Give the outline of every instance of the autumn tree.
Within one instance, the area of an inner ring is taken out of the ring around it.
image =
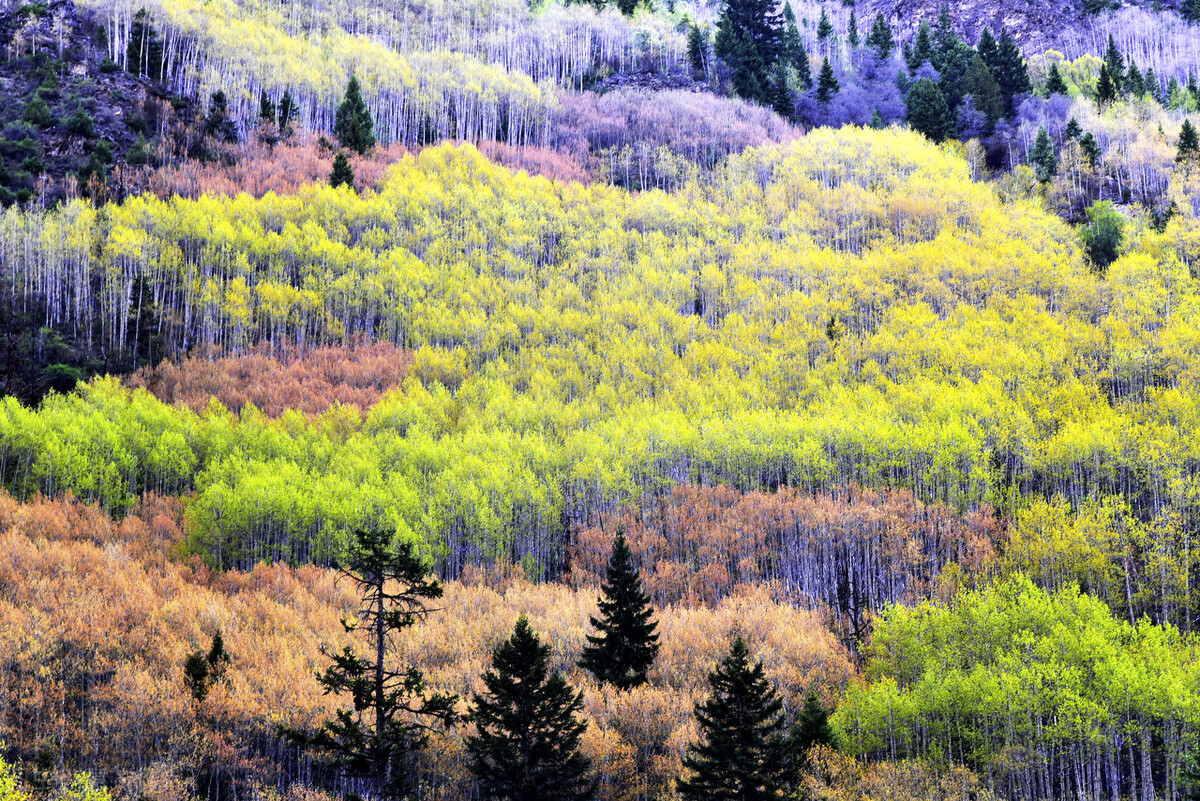
[[[352,75],[346,88],[344,98],[337,110],[333,132],[344,146],[362,155],[366,155],[375,144],[374,126],[371,114],[362,97],[360,84],[356,76]]]
[[[405,798],[411,784],[411,760],[415,752],[426,745],[430,731],[439,724],[450,727],[458,721],[456,695],[428,691],[421,670],[388,664],[395,635],[423,621],[431,611],[426,602],[442,597],[442,584],[428,575],[426,564],[415,554],[412,541],[395,540],[390,532],[375,528],[355,530],[342,575],[351,578],[360,590],[362,603],[356,620],[341,621],[347,634],[363,627],[373,653],[361,657],[351,645],[331,656],[332,662],[317,679],[326,694],[350,694],[353,709],[342,709],[312,737],[287,732],[293,737],[330,753],[348,776],[365,780],[382,799]]]
[[[678,781],[678,790],[685,801],[763,801],[774,798],[789,782],[791,763],[786,759],[787,741],[783,734],[785,725],[780,698],[765,677],[762,660],[751,665],[747,644],[740,635],[734,638],[729,653],[709,676],[711,695],[703,704],[697,704],[695,714],[701,730],[702,740],[691,747],[682,764],[689,774]]]
[[[659,650],[657,623],[653,621],[649,598],[644,591],[623,531],[619,528],[614,540],[612,553],[602,587],[603,596],[598,602],[600,616],[589,619],[597,634],[587,636],[588,644],[584,649],[579,665],[589,671],[602,683],[609,683],[623,690],[645,683],[647,671],[652,664]]]
[[[483,676],[486,694],[475,694],[470,715],[478,731],[466,740],[470,763],[483,798],[511,801],[585,801],[594,795],[594,784],[589,777],[590,761],[579,752],[579,743],[588,723],[578,717],[583,705],[583,694],[572,689],[561,675],[548,669],[549,646],[542,644],[523,615],[517,621],[512,635],[494,650],[491,668]]]

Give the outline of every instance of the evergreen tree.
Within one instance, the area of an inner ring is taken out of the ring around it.
[[[625,16],[631,16],[636,9],[639,0],[616,0],[616,4],[619,11]]]
[[[1174,76],[1170,77],[1166,91],[1169,108],[1174,109],[1180,108],[1180,102],[1183,97],[1183,90]]]
[[[817,27],[817,35],[818,41],[825,42],[833,35],[834,29],[825,7],[821,6],[821,15]]]
[[[818,84],[816,93],[816,97],[819,103],[826,104],[840,91],[840,85],[835,76],[829,59],[825,57],[818,79]]]
[[[808,751],[816,745],[833,746],[836,742],[836,735],[829,721],[829,712],[820,702],[815,691],[810,689],[806,695],[804,704],[790,730],[788,737],[788,749],[794,762],[798,765],[806,764]]]
[[[734,93],[768,106],[771,101],[771,67],[781,55],[784,42],[782,18],[775,10],[775,3],[770,0],[727,0],[719,22],[714,45],[714,53],[732,69]]]
[[[35,92],[34,96],[26,106],[22,115],[22,120],[40,128],[47,128],[53,125],[55,121],[54,117],[40,92]]]
[[[236,143],[238,139],[237,129],[228,107],[228,99],[223,91],[219,90],[211,95],[209,111],[204,121],[204,133],[214,139],[228,143]]]
[[[265,90],[262,90],[260,97],[260,106],[259,117],[260,123],[268,125],[275,125],[277,112],[275,104],[269,98]]]
[[[618,530],[602,587],[603,597],[598,601],[600,618],[591,617],[591,623],[599,635],[589,635],[579,665],[594,675],[599,682],[611,684],[620,689],[627,689],[645,683],[647,672],[659,650],[658,638],[648,596],[643,591],[639,575],[632,562],[632,557],[622,530]],[[786,87],[786,79],[781,64],[777,69],[777,80],[783,82],[782,89],[790,106],[791,100]],[[790,118],[790,108],[788,113],[778,112]]]
[[[1094,168],[1098,163],[1102,153],[1097,141],[1091,132],[1086,132],[1080,139],[1080,148],[1083,155],[1090,167]]]
[[[231,661],[230,657],[224,648],[222,635],[219,630],[214,633],[208,654],[198,649],[192,652],[186,657],[184,665],[184,684],[197,703],[202,703],[215,685],[223,680],[225,671]]]
[[[940,73],[944,71],[949,59],[954,53],[961,41],[954,30],[953,22],[946,4],[941,4],[938,21],[934,33],[934,56],[933,65]]]
[[[974,102],[975,108],[987,118],[989,129],[1004,115],[1004,99],[1000,88],[982,58],[976,52],[972,58],[963,82],[964,93],[970,95]]]
[[[1037,179],[1043,183],[1048,183],[1056,172],[1058,164],[1058,160],[1054,145],[1045,126],[1040,126],[1037,133],[1034,144],[1030,152],[1030,160],[1034,167]]]
[[[940,142],[952,135],[954,130],[953,120],[943,95],[935,82],[930,78],[921,78],[912,84],[906,97],[906,105],[908,122],[913,129],[922,133],[934,142]]]
[[[1200,22],[1200,0],[1184,0],[1180,8],[1181,14],[1188,20],[1194,22]]]
[[[703,740],[692,746],[682,762],[691,775],[678,781],[678,789],[684,801],[763,801],[776,798],[789,782],[791,769],[786,758],[787,743],[783,735],[784,723],[781,701],[765,677],[762,661],[751,666],[746,642],[739,636],[733,640],[729,653],[709,676],[712,694],[703,704],[697,704],[695,712]]]
[[[1189,120],[1185,120],[1182,125],[1178,141],[1176,163],[1194,163],[1200,155],[1200,143],[1195,126]]]
[[[886,127],[882,117],[878,108],[877,107],[873,109],[872,115],[868,124],[871,129],[878,130],[882,130]]]
[[[130,29],[128,45],[126,51],[126,69],[138,75],[143,75],[155,81],[162,81],[163,77],[164,48],[161,38],[151,25],[147,10],[143,7],[133,17]]]
[[[1108,268],[1118,257],[1124,234],[1124,220],[1110,201],[1098,201],[1087,209],[1088,225],[1081,231],[1081,239],[1094,269],[1101,276],[1105,275]]]
[[[1011,114],[1015,109],[1015,97],[1032,92],[1032,87],[1025,62],[1015,41],[1005,29],[997,46],[996,66],[988,65],[1003,93],[1007,111]]]
[[[997,43],[992,33],[989,28],[985,27],[982,32],[978,43],[976,49],[978,53],[990,70],[995,74],[1000,65],[999,50]]]
[[[348,157],[345,152],[339,151],[335,156],[332,171],[330,178],[330,186],[335,188],[343,185],[348,186],[353,190],[355,176]]]
[[[548,674],[549,647],[541,643],[523,615],[516,623],[512,636],[495,650],[491,668],[482,676],[488,695],[474,695],[471,716],[477,727],[477,734],[466,739],[471,769],[479,782],[482,798],[512,801],[581,801],[592,798],[595,786],[588,778],[590,763],[577,749],[587,724],[577,716],[582,709],[582,693],[575,692],[558,673]]]
[[[931,29],[926,21],[922,21],[917,34],[911,47],[907,49],[905,55],[907,65],[910,71],[914,73],[926,62],[932,63],[934,52]]]
[[[1131,58],[1124,82],[1125,91],[1134,98],[1142,98],[1146,92],[1143,77],[1134,60]]]
[[[366,155],[375,144],[372,116],[361,96],[361,88],[356,76],[352,75],[347,86],[344,98],[337,110],[333,132],[344,146],[362,155]]]
[[[794,14],[789,3],[785,5],[784,13],[785,27],[782,52],[783,58],[797,73],[798,84],[806,91],[812,87],[813,83],[808,55],[797,27]]]
[[[1114,101],[1116,97],[1117,91],[1116,85],[1109,71],[1107,64],[1101,65],[1097,89],[1097,102],[1102,105],[1110,103]]]
[[[1057,62],[1051,64],[1048,74],[1045,90],[1046,96],[1051,96],[1055,94],[1067,95],[1069,90],[1064,80],[1061,75]]]
[[[895,46],[894,39],[891,29],[884,19],[882,14],[878,14],[866,40],[867,45],[875,49],[878,58],[882,63],[890,58]]]
[[[1082,128],[1075,117],[1071,117],[1066,126],[1064,132],[1064,136],[1068,139],[1078,140],[1082,134]]]
[[[860,43],[857,19],[855,11],[852,6],[850,14],[848,26],[847,39],[848,43],[853,47],[857,47]]]
[[[707,75],[707,56],[708,46],[707,35],[697,25],[693,24],[689,27],[688,40],[688,53],[689,61],[694,72],[700,75]]]
[[[292,129],[292,124],[297,115],[297,108],[294,99],[289,90],[285,90],[279,104],[278,119],[278,124],[281,134],[287,135],[291,133]]]
[[[1122,90],[1124,83],[1125,70],[1123,57],[1116,45],[1112,34],[1110,34],[1104,59],[1104,65],[1107,69],[1109,77],[1114,87],[1114,94]]]
[[[1148,68],[1143,78],[1143,85],[1146,94],[1159,104],[1163,104],[1164,99],[1162,95],[1162,90],[1157,76],[1153,68]]]
[[[326,695],[351,694],[352,709],[342,709],[312,737],[293,731],[284,731],[289,737],[330,752],[348,776],[369,780],[380,799],[400,799],[407,795],[411,787],[411,761],[413,753],[426,745],[431,724],[453,725],[458,719],[455,695],[427,692],[423,675],[416,667],[390,667],[388,657],[396,634],[424,620],[429,611],[427,602],[442,597],[442,585],[428,574],[427,566],[416,556],[411,541],[395,541],[389,532],[375,529],[355,531],[342,575],[352,579],[360,591],[361,605],[355,621],[342,620],[347,634],[362,626],[366,630],[371,652],[361,657],[351,645],[331,655],[332,663],[317,678]]]

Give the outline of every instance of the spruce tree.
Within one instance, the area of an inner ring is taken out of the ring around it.
[[[1124,82],[1125,70],[1123,57],[1116,45],[1112,34],[1109,34],[1104,63],[1114,87],[1114,94],[1122,90]]]
[[[361,88],[356,76],[352,75],[347,86],[343,100],[337,109],[333,133],[345,147],[352,149],[360,155],[366,155],[375,144],[372,116],[361,95]]]
[[[224,680],[225,671],[232,660],[224,647],[221,631],[217,629],[212,638],[209,651],[206,653],[198,649],[192,652],[185,658],[184,669],[184,684],[197,703],[202,703],[216,684]]]
[[[334,158],[333,166],[330,178],[330,186],[335,188],[343,185],[348,186],[353,190],[355,176],[348,157],[345,152],[339,151]]]
[[[906,50],[906,62],[910,72],[914,73],[926,62],[932,62],[934,53],[931,29],[926,21],[922,21],[912,46]]]
[[[848,23],[847,40],[852,47],[858,47],[860,41],[856,13],[852,6]]]
[[[884,19],[882,14],[878,14],[865,43],[875,50],[878,58],[882,63],[890,58],[895,46],[894,39],[891,29]]]
[[[953,120],[941,90],[931,78],[921,78],[912,84],[906,97],[906,106],[908,122],[913,129],[923,134],[935,142],[940,142],[953,134]]]
[[[282,96],[279,104],[278,119],[278,124],[281,134],[286,136],[292,132],[292,123],[296,119],[298,110],[290,90],[286,90]]]
[[[594,783],[589,780],[590,762],[577,750],[587,722],[577,717],[582,709],[582,694],[574,691],[558,673],[549,674],[547,664],[549,647],[542,644],[523,615],[517,622],[512,635],[494,651],[491,668],[482,676],[487,694],[474,696],[471,714],[478,733],[466,739],[471,769],[478,781],[482,798],[512,801],[582,801],[594,795]]]
[[[1037,133],[1034,144],[1030,152],[1030,161],[1034,166],[1036,176],[1039,182],[1048,183],[1053,177],[1058,165],[1058,160],[1054,145],[1045,126],[1040,126]]]
[[[444,590],[406,540],[393,543],[393,534],[379,529],[356,530],[341,575],[352,579],[360,592],[361,603],[356,620],[341,622],[347,633],[364,628],[371,652],[360,656],[351,645],[330,656],[332,663],[317,678],[326,695],[350,694],[351,709],[341,709],[314,735],[285,729],[287,737],[330,753],[346,775],[368,781],[379,799],[403,799],[412,789],[412,755],[426,745],[432,724],[453,725],[458,721],[456,695],[428,692],[422,673],[415,667],[392,666],[390,656],[396,634],[421,622],[430,612],[427,602],[441,597]]]
[[[872,115],[868,124],[869,127],[875,130],[882,130],[886,127],[878,107],[873,109]]]
[[[771,68],[780,56],[784,45],[782,15],[776,12],[774,0],[727,0],[719,22],[714,43],[714,54],[733,70],[733,89],[736,94],[764,105],[771,104]]]
[[[1188,20],[1194,22],[1200,22],[1200,0],[1184,0],[1180,8],[1181,14]]]
[[[1064,133],[1065,138],[1077,140],[1082,136],[1082,128],[1075,117],[1071,117],[1068,122],[1065,128]]]
[[[819,103],[824,104],[828,103],[840,90],[840,85],[835,76],[829,59],[825,57],[819,75],[816,96]]]
[[[53,125],[55,121],[54,117],[40,92],[36,92],[31,100],[26,106],[22,115],[22,120],[40,128],[47,128]]]
[[[260,123],[268,125],[276,125],[276,106],[270,99],[264,89],[260,95],[260,106],[259,117]]]
[[[806,695],[804,704],[789,732],[788,741],[789,748],[797,760],[803,760],[811,748],[818,745],[833,746],[836,740],[836,735],[829,721],[829,712],[820,702],[815,691],[811,688]]]
[[[978,43],[976,49],[978,53],[995,76],[995,74],[1000,65],[998,44],[989,28],[985,27],[982,32]]]
[[[204,121],[204,131],[206,135],[223,142],[235,143],[239,140],[236,125],[231,115],[228,105],[228,98],[223,91],[219,90],[211,95],[209,112]]]
[[[657,655],[659,644],[648,596],[644,593],[623,530],[618,530],[602,588],[603,596],[598,602],[600,617],[589,620],[599,634],[587,636],[588,644],[584,649],[579,665],[593,674],[599,682],[611,684],[619,689],[627,689],[645,683],[647,671]],[[777,80],[786,81],[781,66],[777,71]],[[786,82],[782,88],[786,95]]]
[[[1020,95],[1030,93],[1032,89],[1026,64],[1015,41],[1005,29],[997,46],[996,66],[989,66],[1005,98],[1006,109],[1011,114],[1015,109],[1015,98]]]
[[[823,4],[821,10],[821,15],[817,27],[817,37],[819,41],[824,42],[832,37],[834,30],[831,21]]]
[[[963,91],[973,99],[975,108],[987,118],[989,129],[1004,115],[1004,98],[1001,90],[982,58],[976,52],[972,58],[963,82]]]
[[[684,801],[764,801],[777,798],[791,778],[781,701],[765,677],[761,660],[752,666],[745,640],[739,636],[733,640],[729,653],[709,676],[712,694],[703,704],[697,704],[695,712],[703,740],[691,746],[682,763],[690,775],[678,781],[678,790]]]
[[[1147,69],[1143,77],[1143,83],[1145,94],[1161,105],[1164,100],[1158,78],[1152,67]]]
[[[782,54],[783,58],[797,73],[798,83],[806,91],[812,87],[813,83],[808,55],[797,27],[794,14],[789,3],[785,5],[784,13],[785,27],[783,38]]]
[[[692,24],[689,29],[688,36],[688,53],[689,61],[694,72],[702,76],[707,74],[707,53],[708,47],[707,34],[696,25]]]
[[[1176,163],[1194,163],[1200,155],[1200,143],[1195,126],[1189,120],[1185,120],[1182,125],[1178,141]]]
[[[1124,82],[1124,90],[1131,96],[1139,99],[1143,97],[1146,92],[1143,77],[1134,60],[1131,58]]]
[[[1100,69],[1096,98],[1098,103],[1102,105],[1110,103],[1115,100],[1117,93],[1116,85],[1109,71],[1108,67],[1105,63]]]
[[[1045,90],[1046,96],[1051,96],[1055,94],[1067,95],[1069,90],[1060,72],[1057,62],[1051,64],[1048,74]]]
[[[1102,154],[1101,148],[1094,136],[1090,131],[1082,135],[1080,139],[1080,149],[1089,166],[1093,168],[1097,165]]]

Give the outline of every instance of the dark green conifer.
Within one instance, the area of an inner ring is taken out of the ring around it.
[[[1082,128],[1075,117],[1071,117],[1068,122],[1065,128],[1064,133],[1065,138],[1078,140],[1082,134]]]
[[[1032,92],[1032,87],[1025,62],[1013,37],[1005,29],[997,46],[996,66],[989,66],[1005,98],[1006,109],[1010,114],[1014,112],[1015,97]]]
[[[784,12],[785,30],[783,36],[783,58],[797,73],[798,84],[806,91],[812,87],[813,83],[808,55],[797,27],[794,14],[789,3],[785,5]]]
[[[211,95],[209,110],[203,125],[205,134],[219,141],[230,143],[235,143],[239,140],[236,124],[232,117],[228,104],[228,98],[221,89]]]
[[[975,52],[967,70],[962,86],[964,93],[972,97],[975,108],[987,118],[989,126],[993,126],[1004,114],[1004,98],[1001,90],[982,58]]]
[[[1190,21],[1195,22],[1200,21],[1200,0],[1184,0],[1180,8],[1181,14]]]
[[[890,58],[895,46],[894,38],[890,27],[884,19],[882,14],[878,14],[876,17],[866,41],[867,45],[875,50],[878,58],[882,62]]]
[[[197,703],[202,703],[215,685],[223,680],[226,669],[231,662],[231,658],[225,650],[221,633],[218,629],[214,634],[207,654],[198,649],[192,652],[186,657],[184,665],[184,684]]]
[[[333,166],[330,178],[330,186],[335,188],[343,185],[348,186],[353,190],[355,176],[348,157],[345,152],[339,151],[334,158]]]
[[[714,54],[733,70],[733,89],[737,95],[767,105],[771,104],[771,69],[782,53],[784,42],[782,17],[772,0],[727,0],[718,24],[714,45]]]
[[[589,635],[579,665],[593,674],[599,682],[611,684],[619,689],[627,689],[645,683],[647,672],[656,657],[659,646],[649,598],[644,592],[623,531],[618,529],[602,587],[603,596],[598,602],[600,616],[590,618],[597,635]],[[777,79],[784,80],[781,66],[777,71]]]
[[[806,695],[804,704],[790,730],[788,736],[788,747],[792,760],[798,765],[806,764],[809,750],[817,745],[834,746],[836,742],[836,735],[829,721],[829,712],[820,702],[815,691],[810,689]]]
[[[298,110],[294,100],[289,90],[285,90],[279,104],[278,119],[278,124],[281,134],[286,135],[290,134],[292,130],[292,124],[296,118]]]
[[[906,107],[909,124],[915,130],[922,133],[934,142],[941,142],[954,132],[953,120],[941,90],[931,78],[921,78],[912,84],[906,97]]]
[[[816,96],[818,102],[824,104],[829,102],[840,90],[840,85],[834,74],[829,58],[825,58],[819,75]]]
[[[915,72],[925,62],[932,62],[934,53],[931,28],[926,21],[922,21],[917,34],[911,47],[906,49],[905,57],[910,72]]]
[[[1048,183],[1053,177],[1057,169],[1058,161],[1056,150],[1047,130],[1044,126],[1040,126],[1036,135],[1034,144],[1030,151],[1030,162],[1034,166],[1037,179],[1043,183]]]
[[[1124,90],[1131,96],[1135,98],[1141,98],[1145,95],[1146,91],[1143,77],[1134,60],[1131,58],[1124,82]]]
[[[265,90],[262,90],[260,96],[260,106],[259,117],[260,123],[268,125],[275,125],[277,114],[276,105],[270,99]]]
[[[822,4],[821,11],[821,15],[817,27],[817,36],[819,41],[824,42],[831,38],[834,31],[833,26],[825,8]]]
[[[1190,120],[1184,120],[1179,136],[1176,159],[1176,163],[1194,163],[1200,155],[1200,139],[1197,134],[1197,130]]]
[[[1080,140],[1080,148],[1083,155],[1089,166],[1093,168],[1097,165],[1102,154],[1101,148],[1091,131],[1083,134]]]
[[[679,793],[685,801],[765,801],[777,799],[790,781],[792,772],[787,756],[788,744],[783,734],[784,726],[781,701],[765,677],[761,660],[752,666],[745,640],[739,636],[732,641],[730,652],[709,676],[712,694],[703,704],[697,704],[695,712],[703,740],[691,746],[683,761],[687,776],[678,782]]]
[[[849,18],[847,36],[847,40],[850,46],[857,47],[860,43],[857,19],[855,11],[852,6]]]
[[[1068,88],[1060,72],[1057,62],[1051,64],[1048,74],[1045,90],[1047,96],[1058,94],[1064,95],[1068,94]]]
[[[356,76],[352,75],[347,86],[343,100],[337,109],[333,133],[338,138],[342,145],[362,155],[366,155],[375,144],[373,119],[361,95],[361,88]]]
[[[1114,94],[1121,91],[1124,85],[1125,69],[1123,56],[1117,47],[1113,37],[1110,33],[1104,59],[1104,63],[1114,87]]]
[[[53,125],[55,121],[54,117],[40,92],[37,92],[26,106],[22,115],[24,121],[40,128],[47,128]]]
[[[1115,100],[1117,93],[1117,87],[1109,71],[1107,64],[1101,65],[1096,96],[1097,102],[1102,105],[1111,103]]]
[[[697,75],[707,75],[707,64],[708,38],[706,33],[696,24],[692,24],[689,29],[688,36],[688,53],[689,61],[693,70]]]
[[[590,763],[577,749],[587,723],[578,717],[582,709],[582,694],[575,692],[557,672],[550,674],[547,665],[549,647],[542,644],[523,615],[516,623],[513,634],[494,651],[491,668],[482,676],[487,695],[474,695],[471,716],[478,733],[466,739],[471,768],[483,798],[510,801],[585,801],[594,795],[594,783],[589,780]]]

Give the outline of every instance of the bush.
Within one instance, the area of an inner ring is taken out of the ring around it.
[[[55,120],[47,104],[40,94],[35,94],[32,100],[27,104],[22,116],[22,120],[43,129],[47,128],[54,124]]]
[[[80,103],[74,113],[66,122],[66,127],[69,133],[79,136],[90,137],[94,136],[94,121]]]
[[[104,74],[109,74],[117,72],[119,69],[119,65],[111,59],[107,57],[101,61],[99,65],[99,71]]]
[[[40,175],[45,169],[44,163],[35,155],[31,155],[22,161],[20,169],[34,176]]]

